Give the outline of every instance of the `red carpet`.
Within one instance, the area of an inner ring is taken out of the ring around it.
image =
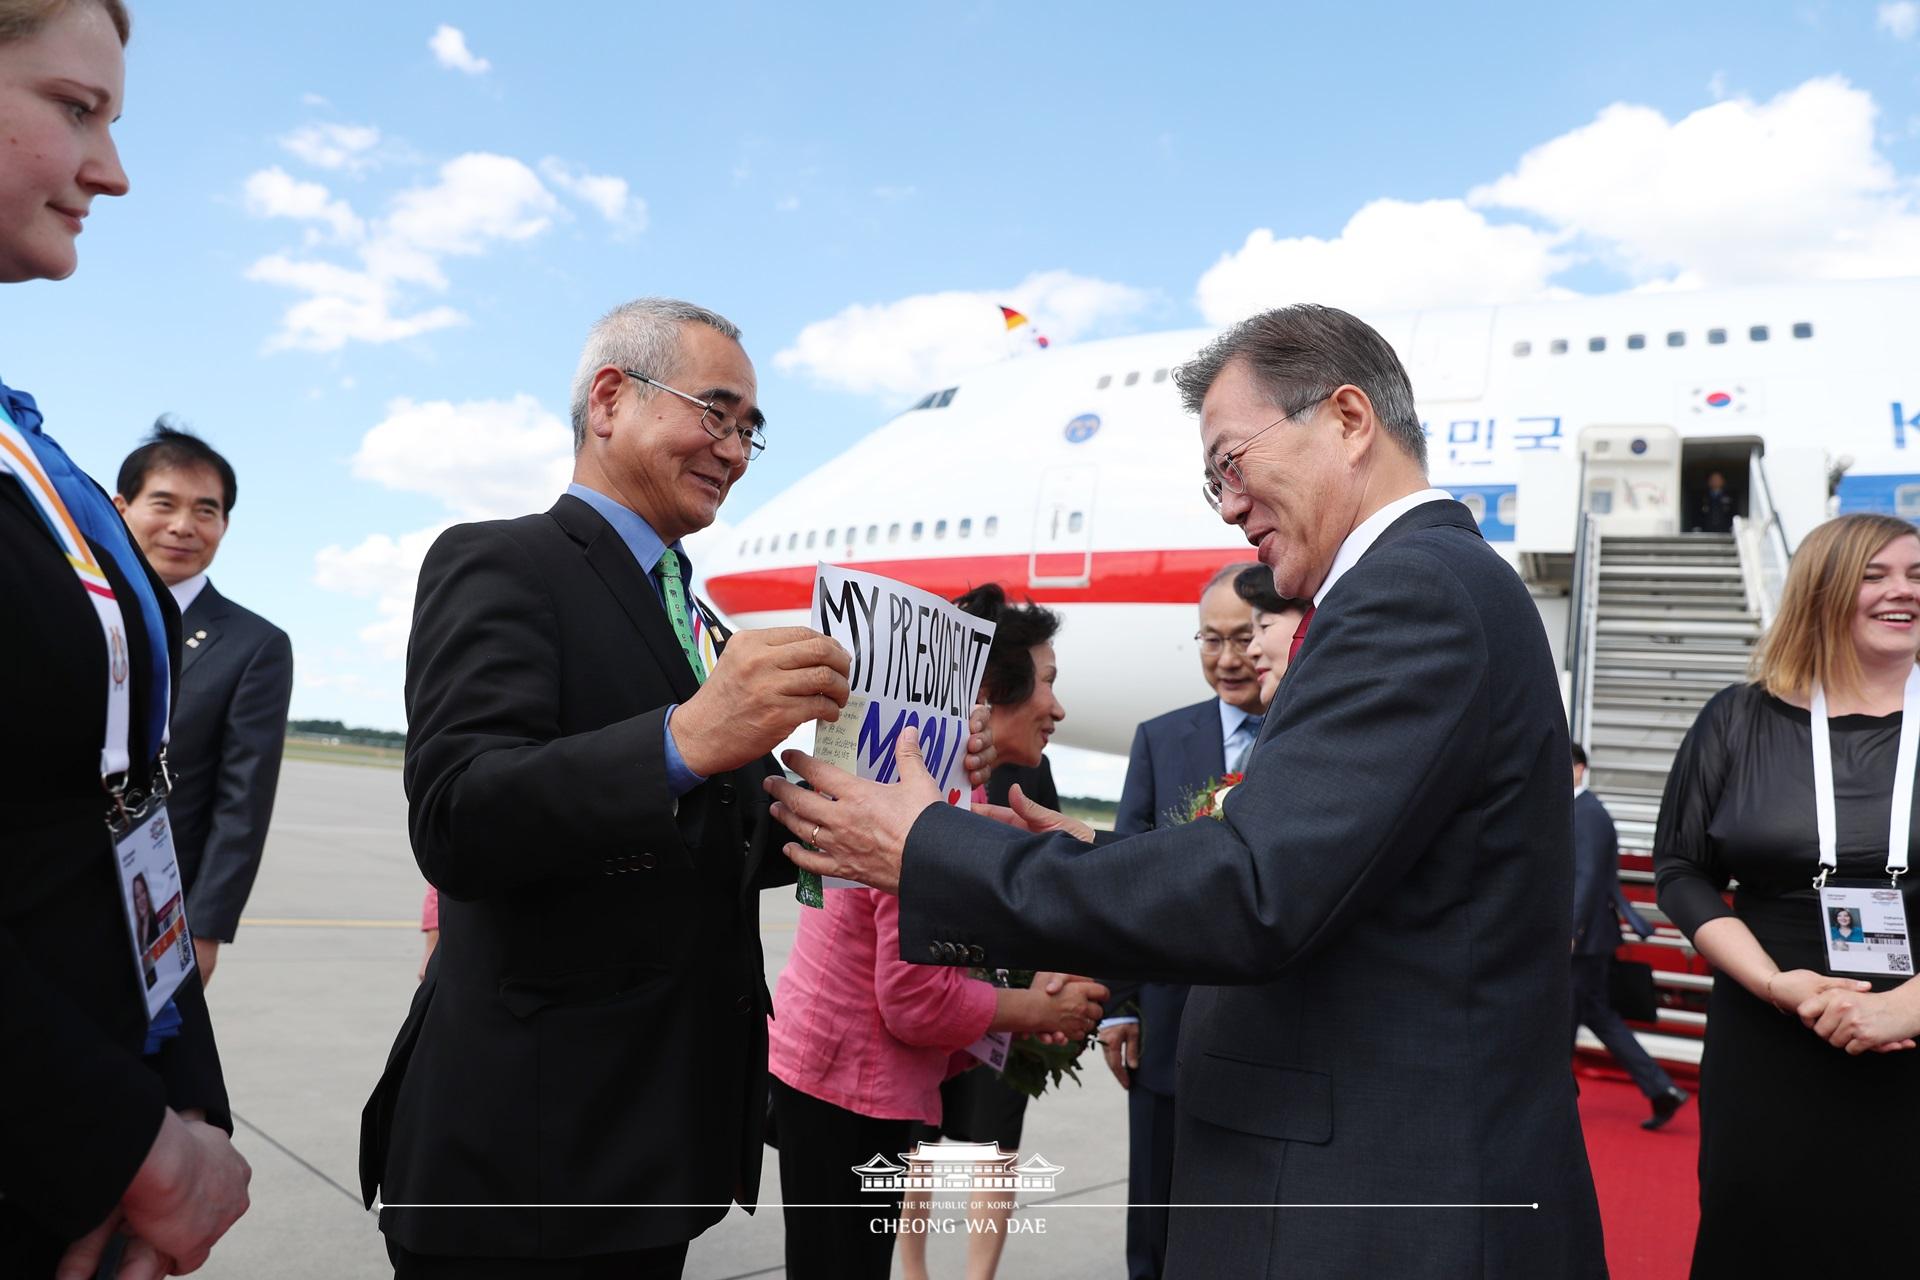
[[[1608,1067],[1592,1067],[1583,1062],[1575,1069],[1581,1091],[1579,1106],[1605,1230],[1607,1259],[1613,1280],[1686,1280],[1697,1219],[1697,1162],[1699,1130],[1696,1104],[1690,1100],[1666,1127],[1650,1134],[1638,1127],[1650,1112],[1646,1098],[1621,1074]],[[1693,1080],[1681,1079],[1681,1086],[1693,1090]]]

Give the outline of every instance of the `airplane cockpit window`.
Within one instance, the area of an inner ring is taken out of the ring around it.
[[[1550,353],[1556,355],[1568,353],[1569,346],[1568,341],[1563,338],[1561,339],[1554,339],[1550,342],[1549,349]]]
[[[1629,350],[1639,350],[1644,348],[1646,344],[1645,334],[1629,334],[1626,340],[1626,345]]]
[[[972,522],[972,518],[963,518],[958,522],[957,531],[957,536],[963,539],[971,537]]]
[[[1749,330],[1749,339],[1754,342],[1766,342],[1769,337],[1769,330],[1767,325],[1754,325]]]
[[[1096,390],[1102,390],[1107,389],[1112,383],[1112,375],[1103,375],[1096,381]]]
[[[983,530],[983,535],[987,537],[993,537],[997,535],[999,524],[998,516],[991,516],[985,519]]]
[[[1671,348],[1677,348],[1685,345],[1685,333],[1681,331],[1671,331],[1666,334],[1666,345]]]
[[[1138,383],[1140,375],[1138,371],[1131,371],[1124,377],[1124,385],[1130,387]]]
[[[1531,352],[1531,342],[1522,340],[1516,341],[1513,345],[1513,355],[1516,357],[1527,357]]]
[[[901,526],[898,522],[894,522],[889,525],[887,536],[888,543],[893,543],[899,540],[901,530]]]
[[[938,393],[929,393],[919,401],[912,405],[909,411],[917,411],[931,408]]]
[[[933,406],[937,408],[944,408],[951,404],[959,388],[953,387],[940,392]]]
[[[1168,369],[1164,368],[1159,368],[1154,371],[1152,379],[1153,383],[1158,384],[1166,381],[1169,373]]]
[[[948,520],[942,519],[935,522],[933,535],[936,540],[940,540],[945,538],[947,534],[948,524]]]
[[[1792,336],[1796,339],[1807,339],[1813,337],[1813,325],[1808,322],[1797,322],[1792,327]]]
[[[1707,342],[1711,345],[1724,345],[1727,341],[1727,330],[1723,328],[1712,328],[1707,331]]]
[[[1586,348],[1591,352],[1604,352],[1606,348],[1607,340],[1602,336],[1590,337]]]

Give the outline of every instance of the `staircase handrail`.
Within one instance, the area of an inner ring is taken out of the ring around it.
[[[1570,737],[1585,751],[1589,749],[1593,706],[1600,549],[1599,526],[1583,505],[1576,537],[1574,578],[1571,595],[1573,606],[1570,622],[1570,664],[1572,676]]]
[[[1750,452],[1749,517],[1734,519],[1734,533],[1750,607],[1759,617],[1763,629],[1770,625],[1777,611],[1791,552],[1782,520],[1774,501],[1760,448],[1756,447]]]

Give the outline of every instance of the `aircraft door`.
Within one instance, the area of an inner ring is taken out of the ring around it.
[[[1585,469],[1584,507],[1605,535],[1652,536],[1671,535],[1681,531],[1680,440],[1677,432],[1667,425],[1647,426],[1591,426],[1582,431],[1579,438]]]
[[[1090,582],[1092,539],[1091,523],[1097,471],[1087,466],[1062,466],[1049,469],[1042,477],[1029,570],[1030,587],[1083,587]]]

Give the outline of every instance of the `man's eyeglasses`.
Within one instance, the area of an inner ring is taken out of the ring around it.
[[[1240,468],[1240,460],[1253,442],[1268,431],[1323,402],[1334,393],[1328,392],[1298,407],[1249,436],[1230,451],[1211,456],[1207,459],[1203,484],[1203,494],[1211,507],[1217,512],[1222,508],[1223,489],[1238,494],[1246,494],[1246,480]]]
[[[1238,632],[1230,636],[1224,636],[1210,631],[1200,631],[1194,637],[1202,652],[1209,657],[1219,656],[1229,644],[1236,652],[1244,655],[1248,652],[1255,639],[1253,631]]]
[[[750,461],[760,455],[766,447],[764,424],[735,421],[725,408],[713,401],[703,400],[636,371],[629,369],[621,371],[627,376],[701,408],[700,424],[710,437],[722,442],[731,436],[737,437],[743,448],[746,460]]]

